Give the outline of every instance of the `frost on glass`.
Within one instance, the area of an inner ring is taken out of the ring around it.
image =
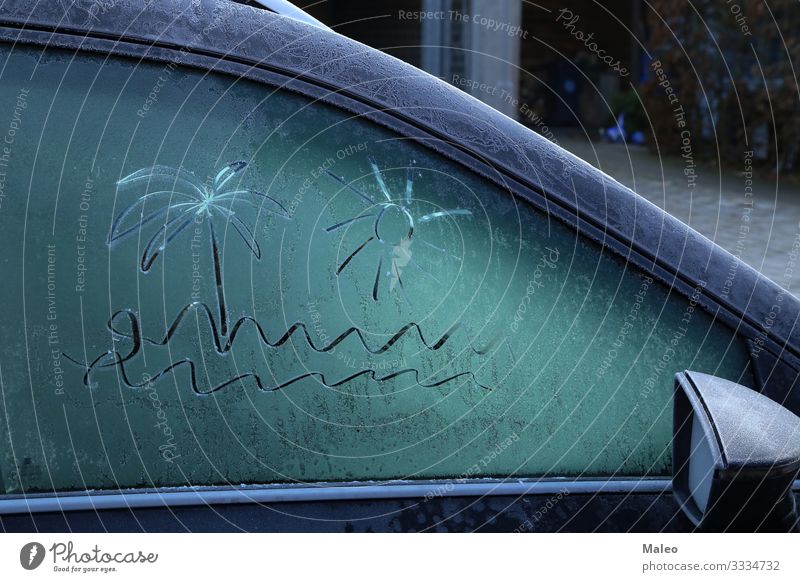
[[[460,216],[468,216],[472,214],[469,209],[459,208],[432,211],[422,214],[415,214],[414,182],[415,168],[413,161],[406,167],[404,191],[398,196],[393,196],[385,182],[382,172],[373,156],[369,156],[369,166],[382,197],[377,201],[371,196],[326,169],[327,174],[365,202],[366,209],[352,217],[325,228],[325,232],[332,232],[351,226],[357,221],[370,220],[372,227],[368,235],[336,268],[337,276],[363,251],[371,246],[379,248],[376,265],[372,297],[377,302],[382,279],[389,279],[389,291],[399,289],[406,301],[410,302],[403,283],[403,270],[410,265],[440,283],[429,266],[425,267],[412,255],[412,242],[417,242],[456,260],[461,259],[434,245],[418,234],[414,241],[415,225]]]
[[[241,80],[172,68],[164,83],[164,66],[16,49],[5,53],[0,93],[1,131],[23,97],[9,153],[1,156],[0,239],[2,246],[0,385],[0,477],[7,492],[175,485],[385,479],[669,474],[672,374],[687,368],[750,383],[743,342],[698,307],[470,171],[366,121],[290,94]]]

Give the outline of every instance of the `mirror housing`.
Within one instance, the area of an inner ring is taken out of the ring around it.
[[[791,531],[797,528],[797,514],[795,500],[791,489],[800,468],[800,418],[760,393],[730,381],[697,372],[676,373],[673,428],[673,494],[683,511],[700,531]]]

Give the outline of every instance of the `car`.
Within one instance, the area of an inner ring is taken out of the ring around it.
[[[186,0],[47,3],[7,0],[0,9],[0,239],[2,243],[0,386],[0,523],[4,531],[588,531],[790,530],[795,528],[800,404],[800,304],[796,297],[676,219],[550,141],[437,78],[312,22],[222,0]]]

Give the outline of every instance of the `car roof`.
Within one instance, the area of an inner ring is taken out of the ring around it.
[[[449,84],[395,58],[329,30],[288,17],[224,0],[158,0],[145,8],[134,0],[50,3],[6,0],[0,9],[0,36],[16,42],[21,27],[30,31],[27,42],[159,58],[159,50],[189,49],[188,64],[194,57],[214,60],[214,70],[249,76],[271,71],[322,90],[322,100],[360,103],[397,121],[396,130],[410,134],[434,149],[468,163],[493,180],[513,184],[516,193],[668,283],[675,291],[684,294],[752,339],[757,336],[780,356],[800,356],[800,300],[708,239],[599,170],[531,130]],[[779,305],[780,317],[775,318],[774,306]],[[735,267],[734,285],[728,281]]]

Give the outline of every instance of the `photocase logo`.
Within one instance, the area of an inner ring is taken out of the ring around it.
[[[40,566],[45,557],[45,549],[43,545],[37,542],[30,542],[23,546],[20,552],[20,562],[23,568],[27,570],[33,570]]]

